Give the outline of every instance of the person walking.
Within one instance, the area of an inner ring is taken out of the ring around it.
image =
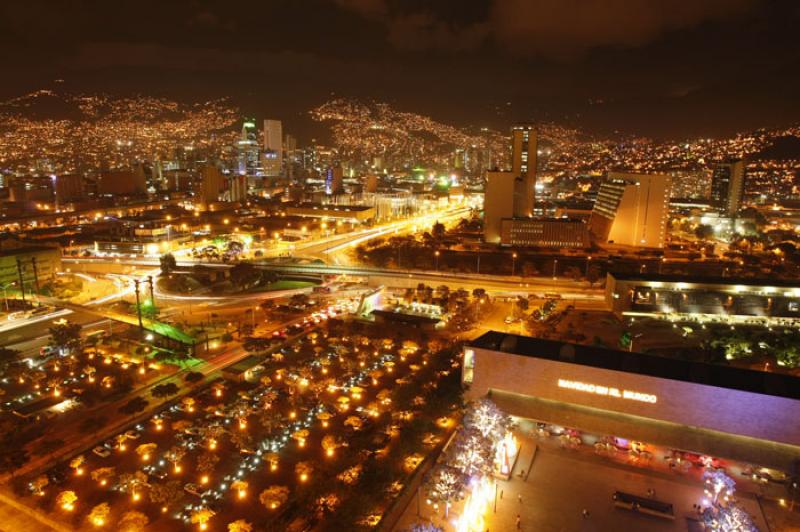
[[[522,498],[521,494],[518,494],[518,500],[521,505],[522,503]]]
[[[516,519],[516,528],[517,530],[521,530],[521,518],[519,514],[517,514]]]
[[[588,510],[584,508],[582,511],[582,514],[583,518],[588,518],[590,514]]]

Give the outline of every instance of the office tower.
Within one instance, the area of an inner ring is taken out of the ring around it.
[[[514,199],[516,182],[512,173],[507,171],[488,171],[484,194],[484,240],[488,243],[500,243],[501,229],[502,219],[514,217]]]
[[[744,192],[745,176],[745,172],[744,161],[740,159],[717,164],[713,170],[711,190],[711,203],[717,209],[719,213],[728,217],[735,217],[741,207]]]
[[[252,177],[258,176],[263,174],[259,153],[258,133],[254,119],[245,119],[243,123],[240,139],[237,141],[238,173]]]
[[[329,195],[341,193],[343,190],[343,170],[340,164],[330,167],[326,170],[325,187],[325,193]]]
[[[218,201],[221,192],[225,184],[225,177],[216,166],[209,164],[201,170],[201,180],[199,190],[199,200],[203,207],[207,209],[210,204]]]
[[[536,163],[537,135],[530,125],[521,125],[512,128],[512,167],[510,171],[488,171],[484,197],[484,241],[491,243],[500,243],[502,218],[519,218],[532,216],[533,210]]]
[[[81,200],[84,194],[83,189],[83,179],[81,175],[75,174],[67,174],[59,176],[53,175],[52,178],[56,201],[59,206],[72,202]]]
[[[264,119],[264,161],[263,166],[265,176],[274,177],[280,176],[283,163],[283,143],[282,124],[280,120]]]
[[[245,202],[247,199],[247,181],[246,176],[240,175],[232,175],[227,178],[227,183],[226,200],[232,202]]]
[[[590,230],[600,242],[639,247],[662,248],[665,243],[666,227],[668,219],[671,177],[667,175],[634,174],[611,172],[605,182],[601,185],[590,219]]]
[[[538,142],[536,131],[529,125],[517,125],[512,128],[512,172],[515,178],[520,180],[519,185],[520,189],[516,195],[515,216],[531,216],[533,212],[536,179]]]

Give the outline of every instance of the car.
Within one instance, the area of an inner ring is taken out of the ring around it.
[[[196,484],[192,483],[187,483],[184,487],[185,491],[190,494],[202,498],[206,492],[203,488]]]
[[[91,450],[96,455],[102,458],[105,458],[111,455],[111,451],[105,447],[101,446],[97,446]]]
[[[141,436],[137,431],[133,430],[129,430],[125,432],[125,434],[126,438],[130,439],[135,440],[139,439]]]

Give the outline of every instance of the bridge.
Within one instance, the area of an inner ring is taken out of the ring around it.
[[[99,317],[108,319],[123,323],[137,327],[139,326],[138,318],[127,314],[106,309],[76,304],[50,297],[38,296],[38,300],[42,303],[50,306],[64,308],[69,310],[81,312]],[[142,317],[142,329],[148,332],[165,338],[182,345],[194,347],[197,341],[196,339],[173,326]]]

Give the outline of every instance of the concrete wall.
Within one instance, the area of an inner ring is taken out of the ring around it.
[[[469,398],[483,397],[491,389],[612,411],[684,425],[701,427],[727,433],[796,445],[800,445],[800,401],[777,397],[603,369],[476,348],[466,347],[474,352],[473,382],[467,394]],[[588,384],[616,388],[622,395],[625,390],[655,395],[657,399],[655,403],[559,387],[559,379]]]

